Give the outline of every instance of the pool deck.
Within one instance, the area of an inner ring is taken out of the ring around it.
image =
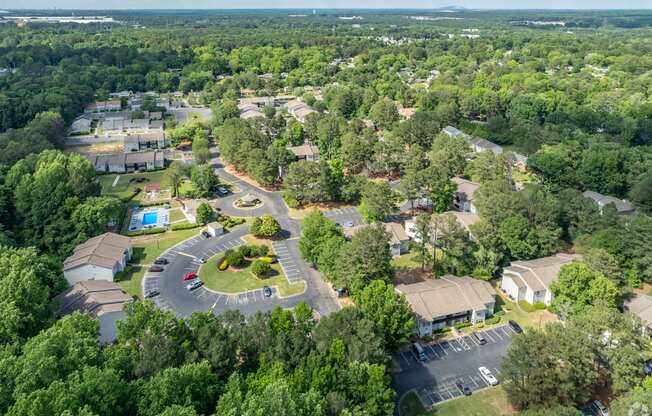
[[[150,228],[167,227],[169,224],[169,216],[168,209],[163,207],[154,207],[152,208],[144,208],[133,211],[128,231],[136,231],[145,228]],[[149,220],[151,219],[153,214],[153,220]]]

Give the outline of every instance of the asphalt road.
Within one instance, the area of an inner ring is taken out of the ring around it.
[[[287,207],[279,193],[260,189],[226,172],[218,158],[214,158],[211,163],[220,177],[225,181],[235,184],[241,189],[239,193],[225,197],[218,205],[223,213],[244,217],[259,216],[266,212],[272,215],[280,222],[284,239],[273,243],[275,252],[279,255],[279,262],[292,283],[303,279],[306,283],[306,291],[302,294],[287,298],[281,298],[275,290],[271,298],[265,298],[262,294],[262,289],[235,295],[219,294],[201,287],[189,292],[181,278],[186,272],[198,270],[201,265],[197,258],[203,257],[207,258],[244,243],[241,237],[248,233],[248,226],[237,227],[224,235],[207,239],[199,235],[185,241],[163,253],[162,257],[168,259],[169,263],[161,273],[146,273],[143,282],[144,291],[155,289],[160,290],[160,295],[152,299],[160,308],[172,311],[179,316],[187,316],[196,311],[212,310],[216,314],[233,309],[238,309],[245,315],[251,315],[259,311],[267,311],[279,306],[286,308],[292,307],[303,300],[321,315],[329,314],[339,309],[333,293],[317,272],[301,258],[298,243],[300,231],[300,221],[289,219]],[[253,210],[236,208],[231,203],[240,196],[248,192],[257,194],[263,202],[263,206]]]
[[[480,345],[472,336],[468,335],[452,341],[447,341],[431,344],[422,344],[429,360],[424,363],[419,361],[414,352],[410,349],[395,354],[394,358],[402,370],[395,374],[392,381],[392,385],[396,392],[398,401],[406,393],[412,390],[416,391],[423,403],[428,406],[461,396],[462,392],[455,385],[456,381],[461,381],[472,390],[476,391],[488,387],[488,383],[481,377],[478,368],[484,365],[498,378],[502,361],[511,342],[512,336],[517,336],[509,326],[505,325],[490,329],[481,332],[487,341],[486,345]]]

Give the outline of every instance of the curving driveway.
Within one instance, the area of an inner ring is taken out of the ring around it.
[[[172,311],[179,316],[187,316],[194,312],[210,310],[217,314],[232,309],[237,309],[246,315],[252,315],[259,311],[267,311],[279,306],[286,308],[292,307],[303,300],[321,315],[325,315],[340,309],[333,293],[317,272],[301,258],[298,243],[300,231],[300,221],[289,218],[287,206],[279,193],[267,191],[254,186],[226,172],[219,159],[214,157],[210,162],[222,180],[235,184],[240,188],[240,192],[222,198],[218,206],[224,214],[246,217],[259,216],[265,213],[273,215],[280,223],[284,239],[273,243],[274,251],[279,255],[279,262],[291,282],[302,280],[306,281],[306,289],[303,294],[281,299],[275,290],[271,298],[264,298],[261,289],[233,295],[215,293],[202,287],[192,291],[186,290],[182,277],[186,272],[198,270],[201,264],[197,258],[210,256],[245,243],[241,238],[248,233],[248,226],[241,226],[231,230],[224,235],[207,239],[199,234],[169,249],[161,255],[170,262],[161,273],[146,272],[143,281],[143,290],[156,289],[160,291],[160,295],[152,299],[159,308]],[[257,194],[264,203],[262,207],[254,209],[240,209],[233,206],[232,202],[243,194],[249,192]]]

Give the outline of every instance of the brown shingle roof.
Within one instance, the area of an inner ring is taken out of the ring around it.
[[[640,318],[646,326],[650,326],[652,323],[652,297],[646,295],[640,294],[633,294],[624,299],[624,309],[634,314]]]
[[[78,311],[85,312],[97,317],[105,313],[122,310],[124,304],[132,300],[132,297],[123,292],[117,283],[99,280],[89,280],[91,281],[78,282],[56,298],[59,302],[59,307],[56,315],[63,316]]]
[[[75,249],[72,255],[67,258],[63,264],[63,271],[70,270],[79,266],[89,264],[108,268],[112,268],[123,259],[125,251],[130,249],[131,245],[130,238],[113,233],[106,233],[99,236],[94,237],[79,245]]]
[[[288,147],[288,150],[293,153],[297,157],[301,157],[314,156],[319,155],[319,150],[316,146],[309,144],[302,144],[304,145]]]
[[[416,315],[423,320],[430,321],[448,315],[463,313],[472,310],[484,310],[487,304],[495,302],[495,291],[490,283],[468,277],[459,277],[448,275],[438,279],[429,279],[421,282],[409,284],[400,284],[395,289],[404,295]]]
[[[526,261],[514,261],[502,272],[510,276],[517,275],[520,279],[513,279],[519,287],[529,286],[532,290],[537,291],[545,290],[549,289],[551,283],[557,279],[561,267],[574,261],[581,259],[582,256],[559,253],[557,255]]]
[[[390,237],[390,244],[393,245],[401,244],[403,242],[409,240],[409,237],[405,231],[404,227],[400,224],[393,222],[386,223],[381,223],[386,231]],[[343,233],[348,238],[352,238],[356,234],[362,229],[366,227],[373,226],[366,224],[352,227],[344,228]]]
[[[457,185],[457,192],[465,195],[466,200],[473,201],[475,192],[480,186],[480,184],[458,177],[454,177],[450,180]]]

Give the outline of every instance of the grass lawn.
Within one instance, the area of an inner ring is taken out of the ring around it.
[[[213,290],[226,293],[237,293],[252,290],[259,289],[265,286],[276,286],[280,292],[281,296],[289,296],[302,293],[305,289],[305,283],[303,282],[290,284],[282,271],[280,265],[276,264],[272,264],[272,275],[264,279],[260,279],[253,275],[250,270],[250,266],[251,262],[247,261],[246,265],[243,269],[234,270],[230,268],[224,271],[218,271],[217,266],[217,262],[221,256],[219,255],[213,257],[199,269],[199,276],[207,288]]]
[[[475,393],[471,396],[455,399],[434,407],[432,411],[429,412],[425,410],[414,392],[406,395],[401,405],[401,416],[493,416],[511,415],[516,413],[509,404],[506,396],[501,386],[492,388],[486,389]]]
[[[556,321],[557,317],[546,310],[535,310],[531,312],[526,312],[515,303],[504,297],[504,296],[498,289],[497,291],[495,311],[503,310],[506,314],[501,318],[501,323],[505,323],[511,320],[515,320],[521,327],[530,327],[542,325],[549,322]]]
[[[193,192],[194,192],[194,187],[193,183],[189,180],[184,180],[180,185],[178,191],[180,196],[181,195],[187,195]]]
[[[120,177],[115,187],[112,186],[118,174],[108,174],[98,176],[101,186],[103,195],[111,195],[120,198],[126,198],[132,195],[134,189],[138,187],[142,189],[147,184],[156,182],[160,183],[164,189],[166,186],[164,182],[165,170],[159,170],[159,171],[139,173],[129,174],[119,174]],[[139,201],[145,193],[140,192],[134,199]],[[147,181],[140,182],[136,182],[133,180],[139,178],[145,178]]]
[[[412,250],[411,252],[398,256],[392,258],[391,262],[393,266],[397,269],[409,270],[410,269],[421,268],[421,264],[417,257],[417,250]]]
[[[198,227],[194,229],[175,231],[167,231],[166,233],[142,237],[134,240],[133,247],[133,255],[130,264],[125,271],[119,273],[116,277],[116,279],[124,290],[131,295],[140,297],[142,295],[141,290],[141,283],[146,269],[163,251],[184,240],[192,237],[201,231]]]
[[[173,208],[168,211],[169,213],[169,221],[172,223],[178,221],[185,220],[186,218],[180,208]]]

